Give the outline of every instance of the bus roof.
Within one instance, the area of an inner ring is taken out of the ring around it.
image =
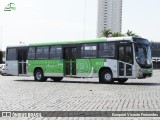
[[[13,47],[11,48],[17,48],[28,47],[30,45],[26,44],[24,45],[17,45],[7,46],[7,48]]]
[[[114,41],[125,40],[132,41],[132,38],[134,37],[111,37],[109,38],[101,38],[93,39],[83,40],[69,41],[65,41],[55,42],[41,43],[37,43],[29,44],[29,46],[33,46],[48,45],[53,45],[68,44],[73,44],[84,43],[88,43],[101,42],[110,41]]]

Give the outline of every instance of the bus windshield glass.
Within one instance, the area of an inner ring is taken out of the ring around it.
[[[148,40],[139,38],[136,38],[134,39],[135,43],[135,52],[137,63],[143,68],[149,68],[147,67],[151,68],[152,66],[152,60],[151,53],[150,44]]]

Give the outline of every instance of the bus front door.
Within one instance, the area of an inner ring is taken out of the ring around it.
[[[64,54],[64,61],[65,75],[68,76],[75,76],[76,74],[76,48],[65,48],[64,51],[65,51]]]
[[[130,45],[122,45],[118,46],[118,67],[119,65],[118,70],[119,78],[131,78],[132,76],[132,71],[133,57],[132,46]]]
[[[18,75],[21,76],[22,76],[27,74],[26,70],[27,72],[26,68],[27,54],[27,48],[19,48],[18,51]]]

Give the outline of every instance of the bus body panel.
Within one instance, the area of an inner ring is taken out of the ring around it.
[[[106,59],[104,65],[106,67],[110,68],[112,72],[113,76],[113,78],[117,78],[118,76],[118,68],[117,70],[118,66],[117,68],[118,65],[118,61],[113,59]]]
[[[77,59],[76,61],[76,65],[77,77],[98,77],[98,74],[101,67],[105,67],[104,66],[105,59],[103,58],[93,58],[89,59]]]
[[[63,69],[63,60],[61,59],[57,60],[28,60],[28,68],[27,72],[28,70],[28,75],[34,74],[34,70],[37,68],[41,68],[43,71],[44,72],[44,76],[49,76],[47,77],[52,76],[64,76]]]
[[[18,61],[6,61],[6,73],[10,75],[14,75],[17,76],[18,74]]]
[[[154,74],[152,74],[153,72],[153,68],[142,68],[136,63],[137,64],[133,67],[135,67],[134,71],[135,75],[134,78],[139,78],[150,77]]]

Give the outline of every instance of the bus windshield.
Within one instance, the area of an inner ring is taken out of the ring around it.
[[[139,38],[138,38],[134,41],[136,42],[135,45],[135,52],[137,63],[143,68],[149,68],[147,67],[151,68],[152,66],[152,61],[151,52],[150,45],[148,41],[148,40],[143,39]]]

